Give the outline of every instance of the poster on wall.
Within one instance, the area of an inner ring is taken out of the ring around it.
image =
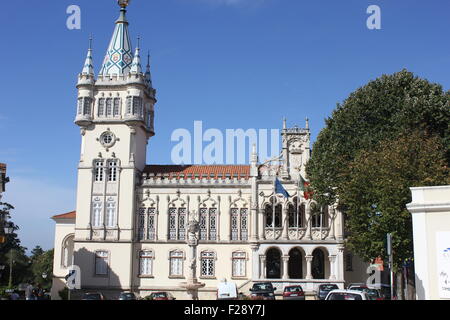
[[[445,299],[450,299],[450,232],[437,232],[436,237],[437,262],[438,274],[438,281],[439,297]]]

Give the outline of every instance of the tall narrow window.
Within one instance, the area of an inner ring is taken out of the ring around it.
[[[142,116],[142,98],[138,97],[133,97],[133,112],[132,110],[133,115],[140,116]]]
[[[148,240],[155,240],[156,238],[156,209],[154,208],[148,208],[148,237],[147,235]]]
[[[215,208],[211,208],[209,211],[209,240],[217,240],[217,209]]]
[[[96,182],[100,182],[104,181],[104,162],[103,160],[99,160],[95,162],[95,180]]]
[[[210,251],[203,251],[201,254],[201,276],[204,277],[214,277],[215,275],[215,253]]]
[[[95,227],[100,227],[102,224],[102,203],[99,198],[97,198],[93,201],[92,208],[92,226]]]
[[[247,208],[243,208],[240,210],[241,214],[241,218],[240,216],[241,224],[241,240],[243,241],[247,241],[248,239],[248,210]]]
[[[99,99],[98,108],[98,115],[99,117],[103,117],[104,116],[105,108],[105,98],[101,98]]]
[[[86,115],[91,115],[91,107],[92,99],[88,97],[84,97],[86,98],[83,98],[83,114]]]
[[[183,276],[183,265],[184,255],[182,251],[175,250],[170,252],[170,276],[174,276],[179,277]]]
[[[129,96],[128,98],[127,96],[127,106],[126,113],[127,115],[131,115],[133,110],[132,111],[133,101],[133,97]]]
[[[107,100],[106,98],[106,117],[111,117],[112,115],[113,110],[112,109],[113,100],[112,98],[108,98]]]
[[[78,115],[82,115],[83,111],[83,98],[78,98],[77,113]]]
[[[120,115],[120,100],[121,102],[120,98],[114,98],[113,115],[113,117],[119,117]]]
[[[153,265],[154,255],[153,251],[141,251],[140,254],[140,259],[139,264],[140,266],[139,271],[139,275],[142,276],[152,276],[153,274]]]
[[[178,240],[185,240],[186,236],[186,209],[184,208],[179,208],[178,213]]]
[[[176,240],[177,238],[177,228],[176,224],[177,218],[177,209],[175,208],[169,208],[169,240]]]
[[[109,256],[107,251],[97,251],[95,257],[95,274],[98,275],[107,275],[108,273],[108,260]]]
[[[108,166],[109,166],[108,171],[108,181],[112,182],[116,182],[117,180],[117,161],[111,160],[113,161],[109,161]]]
[[[233,252],[232,257],[232,276],[235,277],[245,277],[246,275],[246,253],[244,252]]]
[[[232,208],[231,211],[231,240],[235,241],[239,240],[239,209],[237,208]]]
[[[207,240],[207,230],[208,226],[207,225],[208,213],[208,209],[206,208],[201,208],[200,211],[200,219],[199,223],[200,229],[200,240]]]
[[[144,240],[145,230],[145,208],[139,208],[138,215],[138,240]]]
[[[111,199],[107,201],[106,208],[106,226],[109,227],[114,227],[116,224],[116,202],[113,200],[115,199]]]

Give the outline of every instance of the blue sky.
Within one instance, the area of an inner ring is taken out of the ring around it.
[[[441,83],[447,91],[450,87],[450,43],[448,39],[450,2],[446,0],[339,0],[133,0],[129,8],[130,31],[135,45],[137,36],[141,36],[142,51],[151,50],[153,83],[158,92],[156,110],[156,135],[149,144],[147,163],[168,164],[174,143],[170,141],[171,132],[178,128],[192,129],[194,120],[202,120],[205,128],[217,128],[223,131],[228,128],[279,129],[283,117],[288,117],[288,125],[304,125],[304,118],[309,117],[314,140],[338,102],[342,102],[352,91],[383,74],[395,72],[405,68],[430,81]],[[3,200],[15,205],[14,220],[21,227],[20,236],[24,245],[30,249],[38,244],[48,249],[53,247],[54,224],[50,216],[75,209],[76,170],[80,148],[79,128],[73,124],[76,102],[76,75],[81,71],[88,45],[89,34],[94,34],[94,65],[98,73],[112,33],[119,10],[114,0],[16,0],[2,3],[3,26],[0,30],[3,48],[0,52],[3,75],[0,79],[3,100],[0,109],[0,162],[7,162],[10,182]],[[377,5],[381,7],[382,30],[369,30],[366,26],[368,5]],[[81,7],[81,30],[68,30],[66,8],[73,3]]]

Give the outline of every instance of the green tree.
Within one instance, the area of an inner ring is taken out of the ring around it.
[[[31,271],[33,275],[33,281],[41,285],[44,289],[48,289],[51,287],[52,283],[53,260],[54,250],[52,249],[47,251],[43,251],[41,247],[37,246],[32,252],[31,262],[32,261],[31,267]]]
[[[320,133],[313,147],[312,157],[307,166],[307,171],[316,199],[321,203],[333,203],[347,191],[342,187],[351,177],[349,166],[361,151],[372,149],[384,140],[395,140],[399,135],[419,129],[429,134],[436,134],[441,140],[445,150],[447,162],[450,163],[450,91],[444,92],[441,85],[431,83],[426,80],[416,77],[410,72],[404,70],[392,75],[384,75],[352,93],[342,104],[338,104],[331,117],[326,120],[326,126]]]
[[[321,204],[331,204],[337,201],[346,218],[346,227],[350,234],[347,240],[348,246],[367,261],[379,256],[385,257],[385,237],[388,232],[394,233],[394,246],[395,254],[394,269],[398,269],[406,258],[412,258],[412,236],[411,219],[405,205],[411,201],[409,187],[448,183],[450,156],[450,91],[444,92],[442,86],[417,77],[410,72],[404,70],[391,75],[384,75],[353,92],[342,104],[338,104],[331,117],[326,120],[326,126],[320,133],[314,145],[311,159],[307,165],[307,173],[314,191],[314,198]]]
[[[346,205],[348,240],[348,247],[367,261],[379,256],[387,259],[385,239],[388,232],[393,234],[394,269],[401,267],[404,261],[413,258],[412,227],[411,215],[405,205],[411,201],[410,187],[449,184],[450,178],[445,155],[445,151],[440,138],[436,136],[429,136],[420,131],[416,131],[411,133],[402,135],[394,140],[390,139],[382,141],[372,150],[362,151],[351,164],[349,169],[351,178],[344,183],[345,193],[339,198]]]

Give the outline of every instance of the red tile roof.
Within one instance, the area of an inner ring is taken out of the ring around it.
[[[182,178],[205,178],[209,179],[214,178],[214,179],[239,178],[249,179],[250,171],[250,165],[148,165],[144,170],[144,174],[148,174],[151,177],[159,177],[172,179],[173,178],[179,179]]]
[[[67,213],[53,216],[52,219],[75,219],[76,217],[76,211],[72,211],[72,212]]]

